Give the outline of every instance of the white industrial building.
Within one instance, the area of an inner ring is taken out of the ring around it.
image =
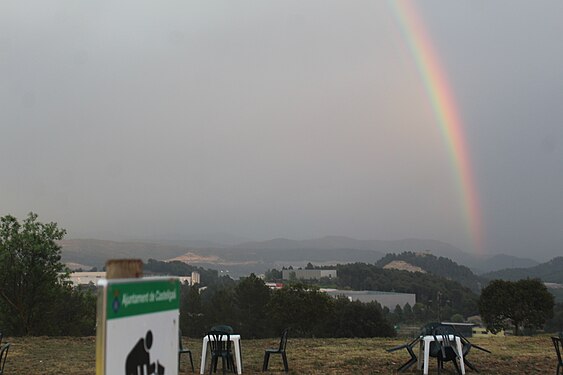
[[[383,291],[356,291],[332,289],[320,289],[320,291],[324,292],[333,297],[343,296],[346,297],[352,301],[359,301],[365,303],[377,301],[382,307],[386,307],[393,311],[398,304],[402,308],[408,303],[412,308],[416,303],[416,295],[409,293],[381,292]]]
[[[285,280],[289,280],[293,278],[298,279],[303,279],[308,280],[326,278],[337,278],[337,271],[333,269],[334,270],[316,269],[296,269],[298,270],[290,269],[283,269],[282,272],[282,278]]]

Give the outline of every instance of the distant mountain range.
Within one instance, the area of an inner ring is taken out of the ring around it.
[[[479,257],[462,251],[454,246],[440,241],[420,239],[407,239],[394,241],[360,240],[342,236],[328,236],[320,238],[307,240],[295,240],[280,238],[264,241],[245,242],[231,246],[215,246],[211,243],[202,241],[163,241],[158,243],[142,242],[121,242],[90,239],[73,239],[59,241],[62,246],[63,261],[85,266],[83,268],[103,266],[108,259],[134,257],[146,261],[150,258],[164,260],[179,258],[188,259],[191,264],[215,269],[228,270],[234,275],[244,275],[250,272],[261,273],[268,269],[288,266],[301,267],[310,262],[316,265],[326,265],[358,262],[375,263],[388,253],[417,252],[427,252],[439,257],[445,257],[470,268],[476,273],[498,270],[509,267],[526,267],[538,265],[534,261],[506,255],[498,255],[487,257]]]
[[[500,279],[512,281],[528,278],[538,278],[545,282],[563,284],[563,257],[557,257],[549,261],[532,267],[524,268],[512,268],[500,270],[483,274],[482,277],[489,279]]]
[[[91,239],[71,239],[58,241],[62,248],[62,260],[66,263],[76,263],[78,267],[82,264],[83,268],[99,267],[103,266],[108,259],[125,258],[136,258],[141,259],[146,262],[149,258],[162,259],[172,258],[186,253],[186,247],[181,246],[136,242],[121,242]]]

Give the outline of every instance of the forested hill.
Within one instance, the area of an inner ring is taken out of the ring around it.
[[[426,272],[431,274],[455,281],[477,293],[479,292],[484,283],[483,279],[476,275],[467,267],[458,264],[450,259],[443,257],[437,257],[428,253],[403,252],[398,254],[390,253],[386,255],[376,263],[376,266],[383,268],[392,262],[401,261],[420,268]]]
[[[547,262],[536,266],[527,268],[514,268],[501,270],[484,274],[481,276],[490,280],[497,279],[512,281],[529,278],[538,278],[545,282],[556,283],[563,284],[563,257],[557,257]]]
[[[428,273],[402,271],[391,269],[384,269],[376,265],[363,263],[355,263],[337,266],[338,275],[337,284],[339,288],[357,290],[371,290],[407,293],[415,293],[417,302],[427,306],[435,306],[439,300],[441,305],[449,307],[466,316],[478,313],[477,302],[478,296],[469,289],[454,281]]]

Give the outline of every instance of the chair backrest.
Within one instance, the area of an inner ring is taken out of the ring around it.
[[[0,374],[3,374],[4,372],[4,368],[8,354],[10,343],[6,343],[0,347]]]
[[[230,335],[228,332],[220,331],[210,331],[207,335],[209,344],[212,352],[219,354],[226,351],[231,351],[231,346]]]
[[[425,324],[421,329],[420,334],[423,336],[427,335],[431,335],[433,331],[437,326],[441,325],[441,323],[437,322],[432,322]]]
[[[454,347],[454,342],[450,339],[450,335],[458,335],[454,327],[450,325],[444,324],[439,324],[433,327],[432,334],[434,337],[434,342],[431,343],[430,350],[430,355],[434,357],[438,357],[442,360],[449,361],[457,357]],[[437,339],[440,335],[441,340]]]
[[[231,326],[223,324],[219,324],[221,325],[216,325],[212,327],[210,331],[218,331],[225,332],[231,334],[235,333],[234,332],[233,328]]]
[[[279,347],[279,350],[280,352],[285,351],[287,343],[289,329],[287,328],[285,329],[284,329],[281,335]]]
[[[561,351],[562,353],[562,339],[559,337],[551,337],[553,344],[554,345],[558,360],[560,364],[563,364],[562,356]]]
[[[440,324],[440,325],[435,326],[432,332],[433,335],[458,335],[457,331],[456,330],[452,325],[444,324]]]

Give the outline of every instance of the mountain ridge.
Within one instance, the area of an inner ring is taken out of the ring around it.
[[[320,264],[332,264],[352,262],[360,262],[375,263],[387,253],[399,253],[407,251],[430,253],[438,257],[445,257],[457,263],[468,267],[478,274],[477,270],[496,270],[507,268],[505,264],[534,264],[534,261],[505,255],[496,255],[488,257],[479,257],[466,253],[454,246],[441,241],[410,238],[406,239],[385,241],[381,240],[359,240],[344,236],[326,236],[318,238],[305,240],[296,240],[281,238],[264,241],[252,241],[227,247],[221,246],[185,246],[187,242],[165,241],[158,243],[137,241],[131,242],[101,240],[97,239],[69,239],[60,241],[63,261],[98,267],[103,266],[108,259],[137,257],[145,261],[149,259],[169,260],[190,253],[196,254],[204,257],[209,255],[220,258],[217,268],[222,264],[235,265],[240,263],[245,265],[241,272],[263,273],[267,268],[281,267],[286,265],[303,266],[308,262]],[[252,262],[255,267],[248,266]]]

